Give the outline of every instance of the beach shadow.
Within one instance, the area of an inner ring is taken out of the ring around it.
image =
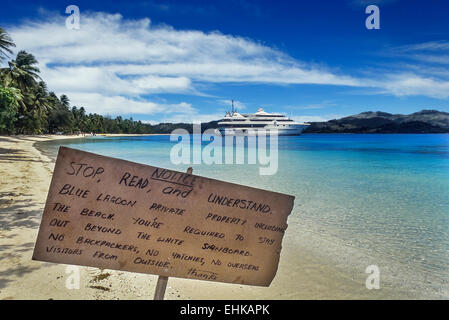
[[[35,245],[34,242],[30,242],[19,245],[13,244],[8,244],[0,245],[0,261],[3,260],[7,259],[12,260],[17,259],[21,259],[23,255],[33,250]]]
[[[20,141],[30,141],[35,142],[39,141],[52,140],[52,137],[50,136],[38,135],[34,136],[30,135],[32,136],[14,136],[14,138]],[[38,140],[35,139],[38,138]],[[9,141],[8,139],[7,141]]]
[[[18,143],[18,141],[17,140],[12,138],[13,137],[1,136],[0,137],[0,142]]]
[[[22,151],[16,149],[12,149],[0,148],[0,161],[8,162],[13,161],[35,161],[28,157],[24,157]]]
[[[7,287],[10,282],[13,282],[13,280],[5,279],[0,278],[0,289]]]
[[[0,161],[8,162],[11,161],[17,161],[28,162],[45,163],[51,163],[49,162],[39,160],[35,160],[31,158],[26,158],[22,156],[18,155],[19,156],[4,156],[0,155]]]
[[[39,227],[43,208],[41,203],[38,203],[32,200],[21,200],[16,204],[12,204],[6,207],[0,209],[0,230],[4,230],[9,231],[18,228],[35,228]],[[32,208],[38,208],[42,206],[42,209],[29,209]]]
[[[24,140],[34,140],[24,137],[0,137],[0,142],[5,141],[8,148],[0,148],[0,167],[2,172],[0,186],[0,260],[2,268],[0,270],[0,289],[13,285],[21,282],[20,278],[41,268],[41,265],[37,265],[31,264],[32,251],[35,245],[29,237],[24,238],[20,235],[31,231],[34,233],[38,229],[43,211],[44,203],[42,199],[36,199],[33,188],[32,181],[29,180],[29,175],[33,174],[32,166],[24,166],[23,171],[13,172],[6,172],[7,169],[2,167],[4,162],[14,162],[12,163],[27,162],[42,163],[43,166],[45,161],[40,161],[39,157],[31,153],[18,149],[14,144]]]
[[[36,270],[40,269],[40,267],[36,267],[24,266],[18,265],[20,266],[10,268],[3,271],[0,271],[0,289],[7,287],[11,282],[16,281],[13,279],[10,278],[12,277],[22,277],[26,274],[33,272]]]
[[[32,158],[24,156],[20,150],[12,149],[8,149],[0,148],[0,162],[13,162],[17,161],[28,162],[49,163],[52,161],[43,161],[40,159],[36,160],[35,158]]]
[[[0,255],[0,261],[4,259],[4,262],[10,266],[8,269],[0,271],[0,289],[7,287],[12,282],[16,281],[15,277],[21,277],[25,275],[41,268],[41,266],[26,266],[19,264],[24,260],[24,256],[28,253],[33,250],[34,246],[34,242],[28,242],[20,245],[14,244],[8,244],[0,245],[0,252],[4,253]]]
[[[28,157],[24,157],[23,155],[23,151],[22,151],[18,149],[14,149],[0,148],[0,161],[7,161],[5,162],[13,161],[34,161]]]
[[[21,277],[36,270],[41,268],[41,266],[25,266],[21,264],[24,262],[28,262],[29,260],[28,256],[31,257],[31,252],[34,248],[34,242],[28,242],[20,244],[4,244],[0,245],[0,261],[2,261],[2,264],[10,267],[5,270],[0,271],[0,289],[7,287],[11,283],[17,280],[16,277]]]
[[[17,149],[10,149],[4,148],[0,148],[0,153],[1,155],[6,154],[11,154],[18,153],[21,151]]]

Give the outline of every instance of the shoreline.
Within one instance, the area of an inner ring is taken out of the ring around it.
[[[66,265],[32,261],[31,258],[54,166],[54,160],[34,146],[37,142],[80,138],[84,137],[59,135],[55,136],[0,136],[0,173],[2,177],[0,184],[0,259],[0,299],[152,299],[158,276],[152,275],[100,269],[89,267],[76,267],[80,272],[80,289],[67,290],[65,284],[70,274],[66,273]],[[349,271],[337,267],[324,257],[316,254],[316,247],[308,245],[312,237],[305,232],[298,237],[294,232],[287,232],[283,242],[283,249],[277,274],[270,287],[266,288],[173,278],[169,279],[165,299],[356,299],[423,298],[409,292],[403,292],[399,289],[367,290],[364,285],[366,276],[363,272],[355,276]],[[326,239],[321,239],[318,234],[319,244],[326,246]]]

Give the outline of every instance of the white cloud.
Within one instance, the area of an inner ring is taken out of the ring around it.
[[[217,102],[221,103],[223,105],[230,107],[232,107],[233,104],[236,110],[243,110],[247,107],[246,106],[243,102],[235,100],[222,99]]]
[[[449,42],[447,41],[430,41],[428,42],[420,43],[402,46],[400,46],[393,48],[396,51],[406,52],[427,51],[444,51],[448,52],[449,50]]]
[[[324,101],[320,103],[301,105],[286,106],[285,109],[292,110],[306,110],[323,109],[335,106],[335,104],[330,101]]]
[[[121,114],[125,113],[132,114],[149,114],[160,113],[173,114],[171,113],[188,114],[194,113],[197,111],[190,104],[183,102],[176,104],[164,104],[151,102],[149,101],[133,99],[118,95],[107,96],[102,94],[97,93],[75,92],[71,92],[70,95],[71,102],[76,101],[76,105],[81,106],[95,106],[94,110],[88,109],[89,112],[94,112],[102,114]]]
[[[384,5],[392,3],[399,1],[400,0],[350,0],[350,4],[357,7],[365,7],[369,5]]]
[[[344,115],[336,114],[325,114],[327,115],[315,116],[292,116],[292,119],[299,122],[322,122],[330,120],[337,119],[344,117]]]
[[[449,65],[449,41],[430,41],[428,42],[418,43],[400,46],[392,47],[387,50],[387,54],[391,56],[414,60],[424,64],[424,65],[431,66],[432,64],[441,65]]]
[[[141,120],[142,123],[147,124],[155,125],[160,123],[159,121],[151,120]]]
[[[382,81],[374,79],[368,85],[381,89],[380,92],[392,94],[399,96],[410,96],[419,95],[441,99],[445,99],[449,98],[449,72],[447,67],[449,64],[449,41],[432,41],[393,47],[389,48],[384,52],[387,56],[400,59],[400,62],[395,62],[391,64],[388,72],[386,72]]]
[[[431,78],[418,76],[414,74],[398,74],[400,75],[391,76],[385,83],[385,87],[388,88],[388,92],[392,92],[394,94],[398,96],[423,95],[429,96],[442,99],[446,99],[449,98],[449,81],[439,81]]]
[[[114,114],[144,114],[158,115],[161,119],[165,113],[174,120],[174,113],[180,112],[180,117],[193,116],[198,117],[198,110],[186,101],[177,101],[173,103],[152,102],[154,93],[199,95],[204,83],[262,83],[282,85],[287,84],[316,84],[375,88],[386,94],[401,95],[422,95],[440,98],[448,98],[448,81],[399,70],[369,79],[336,73],[329,69],[305,64],[280,51],[247,38],[214,32],[209,33],[191,30],[177,30],[168,26],[152,26],[150,19],[126,20],[119,14],[93,13],[81,12],[80,30],[68,30],[65,26],[65,16],[54,15],[34,22],[26,22],[10,29],[10,33],[19,48],[33,53],[39,59],[43,78],[57,94],[67,94],[74,105],[83,106],[90,112]],[[448,45],[444,41],[420,45],[428,49],[441,50]]]
[[[411,57],[411,58],[425,62],[433,63],[444,64],[449,65],[449,56],[448,54],[440,55],[434,55],[417,54],[409,56]]]
[[[159,122],[178,123],[189,123],[206,122],[215,121],[221,119],[223,116],[223,114],[216,113],[210,114],[200,114],[197,112],[193,112],[190,114],[174,114],[167,116],[163,117],[161,121]]]
[[[326,70],[307,66],[295,60],[282,52],[248,39],[214,32],[176,30],[168,26],[156,27],[151,26],[150,19],[126,20],[119,14],[93,13],[82,13],[80,30],[66,30],[64,16],[53,16],[42,21],[28,22],[11,29],[10,33],[19,48],[33,53],[41,63],[42,76],[52,90],[69,95],[74,105],[84,105],[90,112],[129,113],[152,113],[165,111],[154,103],[142,101],[142,96],[158,93],[176,93],[199,94],[195,87],[196,82],[229,82],[291,84],[307,83],[358,86],[358,81],[348,76],[341,76]],[[95,103],[107,103],[108,108]]]

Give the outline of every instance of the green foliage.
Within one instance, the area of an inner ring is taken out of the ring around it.
[[[9,48],[14,47],[15,47],[15,45],[10,37],[3,28],[0,27],[0,63],[6,56],[7,58],[8,54],[12,54],[12,50]]]
[[[16,99],[16,93],[11,89],[0,87],[0,134],[15,134],[15,129],[14,125],[17,119],[18,103]]]

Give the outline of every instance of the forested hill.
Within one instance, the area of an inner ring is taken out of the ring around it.
[[[418,112],[407,115],[397,114],[393,114],[382,112],[364,112],[359,114],[346,117],[325,122],[311,122],[311,125],[303,133],[449,133],[449,113],[433,110],[423,110]]]
[[[370,111],[346,117],[325,122],[310,122],[310,126],[303,133],[449,133],[449,113],[433,110],[423,110],[418,112],[407,115],[397,114],[392,114],[378,111],[374,112]],[[191,124],[181,123],[175,124],[165,123],[151,126],[151,131],[155,133],[168,133],[177,128],[183,128],[191,132],[192,128]],[[217,121],[213,121],[206,123],[202,123],[202,130],[217,127]]]

